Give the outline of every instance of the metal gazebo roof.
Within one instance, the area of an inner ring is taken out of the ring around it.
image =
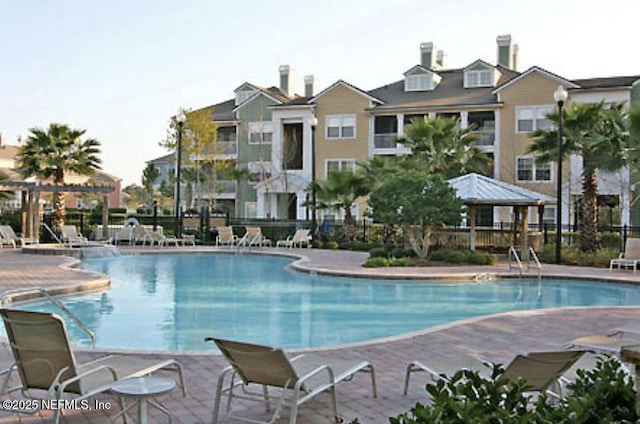
[[[551,197],[501,181],[477,174],[472,173],[448,180],[450,184],[457,192],[457,196],[462,199],[465,204],[470,205],[513,206],[536,206],[548,204],[555,204],[556,200]]]

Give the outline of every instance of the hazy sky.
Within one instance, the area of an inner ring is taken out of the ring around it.
[[[169,119],[180,107],[199,108],[231,98],[235,88],[247,81],[264,86],[279,85],[278,65],[289,64],[294,68],[297,92],[303,91],[303,75],[315,74],[320,90],[341,78],[367,91],[402,78],[402,73],[419,62],[419,43],[430,40],[447,54],[449,67],[463,67],[477,59],[496,63],[496,35],[510,34],[519,47],[519,71],[537,65],[569,79],[607,76],[640,75],[639,34],[637,20],[640,15],[640,0],[538,0],[534,1],[424,0],[324,0],[313,1],[259,0],[179,0],[0,0],[0,132],[7,143],[15,144],[18,136],[26,137],[31,127],[47,127],[52,121],[88,130],[86,134],[102,143],[103,170],[123,178],[124,185],[140,182],[144,162],[167,153],[157,144],[166,134]]]

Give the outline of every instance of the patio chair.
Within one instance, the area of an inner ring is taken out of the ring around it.
[[[591,350],[596,352],[614,354],[619,354],[623,347],[632,346],[640,346],[640,334],[633,334],[628,331],[621,328],[608,333],[610,335],[594,334],[590,334],[573,339],[565,344],[565,348],[578,348]]]
[[[238,242],[238,246],[252,247],[253,246],[261,247],[266,246],[271,246],[271,240],[267,238],[263,235],[260,227],[255,227],[247,226],[245,234]]]
[[[74,225],[61,225],[61,239],[63,243],[68,243],[70,247],[82,245],[88,245],[88,239],[79,233]]]
[[[238,243],[239,239],[233,232],[233,228],[230,226],[219,226],[217,228],[218,234],[216,238],[216,246],[223,245],[227,245],[232,246]]]
[[[640,261],[640,238],[628,238],[625,243],[625,248],[624,252],[620,253],[619,257],[610,261],[610,272],[615,266],[619,269],[626,268],[624,269],[631,268],[635,274],[636,270],[637,272],[638,264]]]
[[[215,338],[206,338],[205,341],[214,341],[230,365],[220,373],[217,384],[212,423],[216,424],[218,421],[222,396],[227,396],[227,417],[239,420],[257,423],[272,423],[278,418],[283,407],[291,408],[289,423],[296,424],[298,406],[322,392],[329,391],[332,397],[333,414],[337,419],[338,415],[335,386],[342,381],[350,380],[357,372],[370,373],[373,397],[377,397],[374,368],[368,361],[331,358],[314,354],[305,354],[289,359],[281,348],[246,343]],[[280,390],[280,395],[275,404],[275,409],[269,421],[257,421],[249,418],[231,414],[233,399],[255,400],[264,403],[267,411],[270,411],[271,403],[269,388]],[[261,390],[251,390],[250,384],[262,385]]]
[[[276,247],[283,247],[292,248],[297,247],[302,248],[303,246],[310,247],[310,239],[309,234],[310,230],[306,229],[297,229],[293,236],[289,236],[286,240],[280,240],[276,243]]]
[[[58,315],[47,313],[4,309],[0,310],[15,363],[11,367],[0,374],[3,376],[1,396],[20,390],[25,398],[38,399],[60,400],[63,395],[75,395],[79,401],[109,390],[116,381],[131,377],[147,375],[160,370],[177,372],[180,386],[186,397],[186,389],[181,365],[174,359],[148,359],[130,355],[110,355],[82,364],[77,363],[69,342],[65,323]],[[18,373],[21,385],[15,387],[8,387],[14,370]],[[62,413],[62,409],[55,409],[54,423],[59,423]],[[34,413],[38,410],[14,410],[14,412],[25,412]]]
[[[525,379],[527,391],[534,392],[545,392],[553,386],[572,365],[582,357],[584,351],[562,350],[564,351],[534,352],[517,355],[506,367],[502,377],[512,381],[517,381],[521,378]],[[428,366],[422,362],[414,361],[409,364],[406,371],[404,390],[405,396],[408,391],[410,377],[413,372],[428,372],[435,381],[444,375],[451,376],[457,371],[455,361],[448,358],[440,358],[430,362]],[[478,371],[482,377],[487,377],[491,374],[488,366],[476,358],[467,356],[459,358],[458,369],[467,369]]]
[[[10,225],[0,225],[0,236],[4,241],[0,243],[4,243],[13,244],[14,248],[18,245],[23,246],[31,244],[37,244],[39,243],[38,239],[30,237],[20,237],[16,235],[13,229]]]

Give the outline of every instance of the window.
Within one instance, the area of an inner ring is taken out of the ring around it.
[[[258,183],[265,180],[270,178],[272,173],[272,166],[271,162],[249,162],[248,165],[249,172],[249,176],[248,180],[250,184],[254,183]]]
[[[331,115],[326,117],[326,139],[334,139],[355,138],[356,130],[356,119],[355,115]]]
[[[346,171],[355,172],[355,159],[327,159],[325,163],[325,176],[332,172],[342,171]]]
[[[257,202],[245,202],[245,217],[248,218],[256,218],[257,216]]]
[[[547,182],[551,181],[551,164],[549,163],[541,165],[536,165],[534,157],[527,156],[525,157],[517,157],[516,168],[517,181],[524,182]]]
[[[271,144],[273,137],[273,126],[272,122],[250,122],[249,125],[249,144]]]
[[[525,132],[529,132],[537,130],[547,130],[551,128],[551,123],[545,116],[553,111],[553,106],[529,106],[527,107],[518,107],[516,110],[516,131],[520,133]]]
[[[466,71],[464,77],[464,84],[465,88],[480,87],[485,87],[493,85],[492,80],[492,71],[488,69],[481,70]]]
[[[556,207],[554,206],[547,205],[544,207],[543,218],[543,224],[555,224],[556,220]]]
[[[405,91],[427,91],[432,89],[432,83],[433,79],[431,74],[416,74],[414,75],[407,75],[405,78]]]

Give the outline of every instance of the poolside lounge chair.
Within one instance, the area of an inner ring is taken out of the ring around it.
[[[10,225],[0,225],[0,237],[4,241],[0,243],[12,244],[14,248],[18,245],[23,246],[30,244],[37,244],[39,243],[38,239],[34,238],[26,237],[20,237],[16,235],[13,229]]]
[[[216,238],[216,246],[223,245],[227,245],[232,246],[238,243],[239,239],[233,232],[233,228],[230,226],[219,226],[217,228],[218,234]]]
[[[310,243],[309,234],[310,230],[306,229],[297,229],[293,236],[289,236],[286,240],[280,240],[276,243],[276,247],[285,247],[292,248],[297,247],[302,248],[303,246],[310,247]]]
[[[640,238],[627,238],[625,245],[625,249],[623,253],[620,253],[619,257],[610,261],[610,265],[609,269],[612,270],[615,266],[619,269],[626,268],[631,268],[635,274],[638,267],[638,263],[640,263]]]
[[[180,245],[181,240],[175,237],[168,237],[158,231],[147,231],[145,235],[142,239],[143,244],[149,243],[150,247],[156,244],[160,247],[167,246],[172,242],[176,247]]]
[[[564,373],[577,361],[582,357],[585,351],[574,351],[567,350],[563,351],[535,352],[517,355],[505,369],[503,377],[514,382],[523,377],[527,385],[527,391],[536,392],[545,392],[555,383],[557,383]],[[428,372],[432,378],[437,380],[444,375],[451,376],[456,372],[455,360],[448,358],[440,358],[436,360],[430,360],[428,366],[419,361],[414,361],[409,364],[406,370],[404,392],[405,396],[408,391],[410,377],[413,372]],[[457,365],[457,369],[468,369],[478,371],[480,375],[486,377],[490,375],[489,368],[476,358],[468,357],[458,357],[459,361]]]
[[[270,420],[264,423],[272,423],[279,415],[283,407],[291,408],[289,423],[296,424],[298,406],[321,392],[329,391],[332,397],[333,415],[338,417],[335,387],[340,382],[351,379],[353,375],[359,372],[370,373],[373,396],[377,398],[374,367],[367,361],[323,357],[316,354],[305,354],[289,359],[281,348],[213,338],[208,338],[204,341],[214,341],[222,353],[231,365],[221,372],[218,378],[212,424],[218,423],[222,395],[227,396],[227,417],[249,422],[262,422],[231,414],[232,400],[237,398],[260,401],[270,410],[269,388],[278,388],[281,392]],[[248,386],[252,384],[263,386],[260,391],[252,391]]]
[[[70,247],[82,245],[88,245],[88,239],[79,233],[74,225],[61,225],[61,239],[63,243],[68,243]]]
[[[261,247],[266,246],[271,246],[271,241],[263,235],[260,227],[255,227],[247,226],[245,234],[238,242],[238,246],[252,247],[253,246]]]
[[[614,332],[610,335],[592,334],[579,337],[572,340],[566,343],[565,347],[570,348],[578,348],[587,349],[598,352],[614,354],[619,354],[623,347],[640,345],[640,334],[629,334],[625,335],[622,331]]]
[[[63,395],[76,395],[78,400],[88,398],[96,394],[108,391],[116,381],[130,377],[147,375],[160,370],[177,372],[180,384],[186,397],[186,390],[181,365],[174,359],[165,360],[149,359],[131,355],[111,355],[83,364],[77,363],[70,346],[64,321],[57,315],[48,313],[0,309],[15,362],[11,367],[0,374],[4,376],[1,396],[20,390],[25,397],[30,398],[61,399]],[[8,387],[13,371],[17,371],[22,385],[16,387]],[[60,421],[62,410],[57,408],[53,419],[56,424]],[[14,412],[38,412],[35,410]]]

